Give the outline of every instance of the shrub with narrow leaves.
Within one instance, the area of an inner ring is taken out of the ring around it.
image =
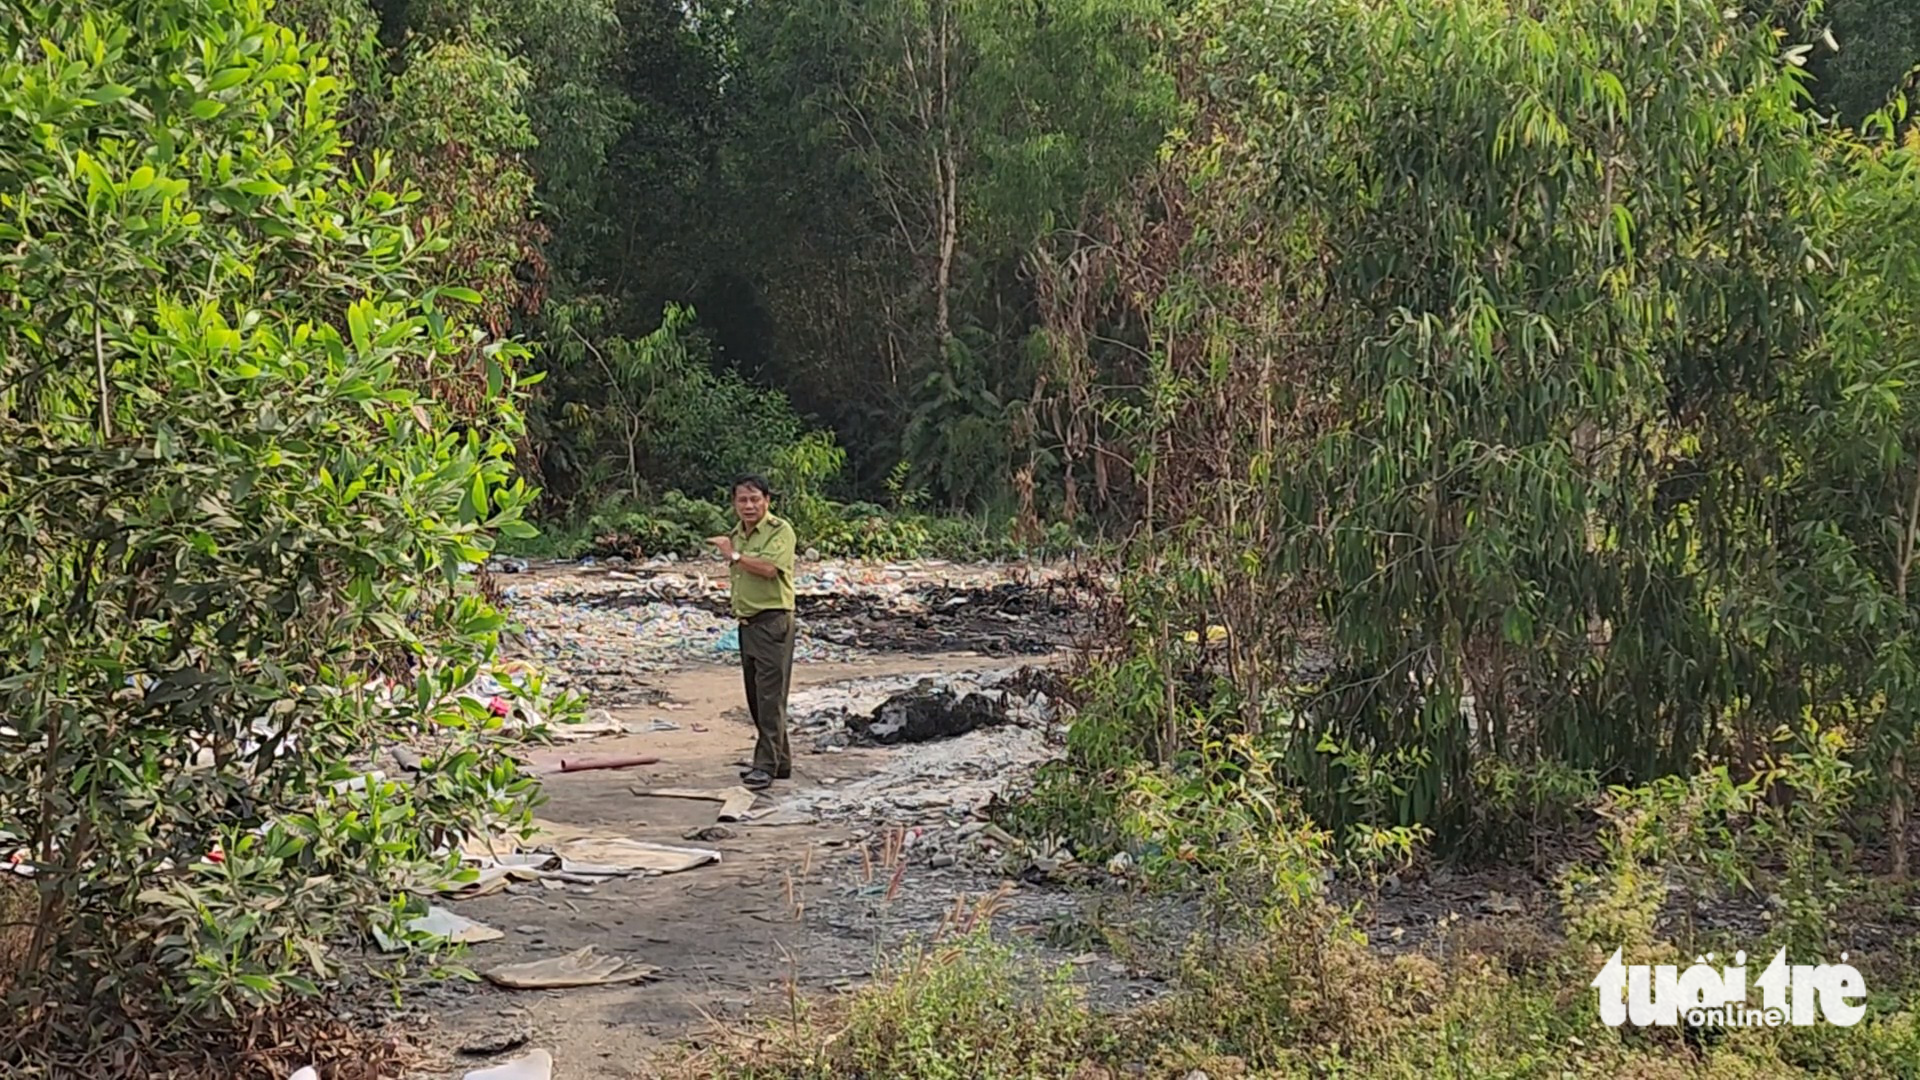
[[[522,535],[529,490],[511,474],[517,346],[467,331],[456,312],[478,294],[430,284],[441,243],[408,223],[410,202],[379,156],[346,175],[337,119],[342,94],[317,47],[270,21],[259,2],[84,4],[43,0],[0,15],[0,294],[0,833],[35,871],[35,931],[12,983],[0,1058],[18,1066],[61,1054],[63,1075],[146,1075],[138,1063],[288,1002],[322,994],[356,956],[335,947],[343,934],[378,933],[405,947],[409,894],[449,869],[458,840],[485,818],[523,821],[533,792],[489,735],[500,721],[453,693],[487,665],[504,618],[462,586],[461,565],[485,557],[495,533]],[[446,737],[417,783],[344,785],[355,759],[395,734],[425,727]],[[481,356],[483,411],[458,417],[419,390],[454,357]]]

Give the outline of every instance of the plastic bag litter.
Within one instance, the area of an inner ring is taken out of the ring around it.
[[[429,905],[428,913],[407,923],[410,930],[435,936],[455,944],[472,944],[502,939],[504,935],[501,931],[436,905]]]
[[[551,1056],[547,1050],[535,1050],[527,1055],[504,1064],[467,1072],[462,1080],[551,1080],[553,1064]]]

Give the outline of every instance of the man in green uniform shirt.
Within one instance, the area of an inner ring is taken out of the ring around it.
[[[709,539],[729,565],[732,611],[740,621],[739,644],[749,709],[758,733],[751,769],[742,775],[743,785],[756,789],[792,775],[787,729],[787,703],[796,633],[794,584],[795,534],[791,524],[769,513],[771,492],[764,478],[748,475],[735,481],[732,497],[738,524],[730,534]]]

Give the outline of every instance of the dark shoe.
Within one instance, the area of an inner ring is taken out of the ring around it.
[[[773,778],[763,770],[756,769],[746,773],[742,777],[742,785],[750,789],[762,789],[768,787],[773,782]]]
[[[788,769],[780,770],[773,773],[774,780],[786,780],[791,779],[792,773],[790,768]]]

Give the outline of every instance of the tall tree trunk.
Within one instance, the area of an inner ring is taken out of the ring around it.
[[[1892,846],[1891,873],[1896,881],[1905,881],[1909,874],[1909,811],[1908,807],[1910,787],[1908,783],[1905,758],[1907,740],[1903,739],[1896,748],[1888,770],[1893,787],[1892,799],[1889,808],[1889,841]]]
[[[1894,879],[1904,881],[1909,873],[1909,804],[1911,792],[1906,769],[1906,754],[1912,739],[1912,732],[1904,727],[1911,719],[1907,709],[1901,709],[1893,719],[1903,727],[1896,735],[1896,742],[1889,766],[1889,775],[1893,789],[1888,814],[1888,831],[1892,854],[1891,871]],[[1907,597],[1909,575],[1915,555],[1916,539],[1920,537],[1920,461],[1916,461],[1914,484],[1910,497],[1905,528],[1902,534],[1894,590],[1904,606]]]
[[[957,239],[957,219],[954,172],[950,149],[943,147],[938,156],[937,173],[941,182],[939,234],[935,289],[936,293],[936,338],[944,357],[945,347],[951,336],[950,296],[951,288],[952,265]]]
[[[936,101],[935,114],[938,126],[938,139],[935,149],[935,175],[938,212],[938,248],[936,274],[936,339],[943,361],[951,332],[951,287],[952,265],[957,242],[957,157],[953,132],[951,66],[952,27],[948,4],[936,1],[932,12]]]
[[[644,427],[637,413],[628,418],[626,434],[627,469],[628,473],[630,498],[637,502],[641,495],[641,479],[638,464],[638,445]]]

